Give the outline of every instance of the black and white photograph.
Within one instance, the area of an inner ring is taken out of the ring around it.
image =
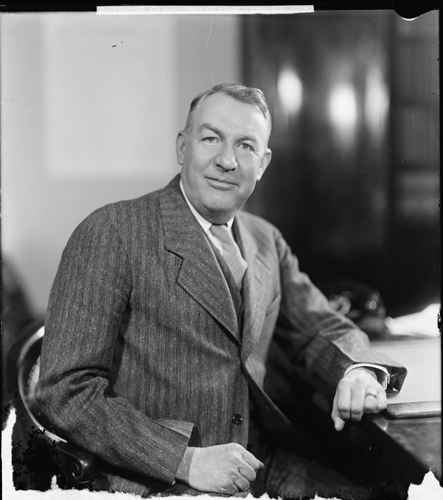
[[[9,500],[122,500],[159,497],[372,500],[443,500],[441,431],[440,86],[439,9],[429,1],[420,6],[283,5],[253,6],[98,6],[91,9],[3,10],[0,15],[1,109],[2,415],[2,494]]]

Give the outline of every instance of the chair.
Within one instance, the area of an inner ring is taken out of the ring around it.
[[[17,418],[13,433],[13,480],[16,489],[27,489],[48,490],[51,484],[52,476],[56,476],[59,487],[64,488],[104,490],[108,487],[107,479],[98,471],[98,461],[93,454],[62,438],[52,431],[50,422],[42,411],[35,397],[35,388],[39,377],[40,365],[40,355],[44,332],[44,321],[40,319],[31,324],[18,338],[9,351],[7,358],[7,392],[16,410]]]

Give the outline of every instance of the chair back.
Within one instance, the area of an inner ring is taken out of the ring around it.
[[[44,325],[40,325],[24,344],[19,354],[17,363],[18,371],[18,388],[20,397],[27,412],[36,427],[45,432],[46,435],[55,441],[60,442],[66,442],[65,440],[50,431],[51,425],[49,421],[42,411],[35,397],[35,391],[40,372],[40,355],[44,333]]]
[[[92,453],[62,438],[53,432],[51,424],[41,409],[35,397],[35,391],[40,372],[40,356],[44,335],[44,320],[40,318],[25,329],[16,340],[7,356],[7,382],[8,396],[13,398],[17,409],[17,432],[24,436],[38,437],[38,439],[25,438],[27,444],[19,443],[16,448],[21,454],[15,465],[18,471],[16,475],[22,476],[23,463],[26,467],[29,486],[23,489],[32,489],[34,484],[41,484],[42,476],[49,472],[49,485],[54,473],[54,466],[58,485],[63,489],[67,488],[107,490],[109,486],[107,478],[98,470],[96,458]],[[35,466],[35,457],[38,457],[36,463],[41,465]],[[44,442],[44,447],[39,446]]]

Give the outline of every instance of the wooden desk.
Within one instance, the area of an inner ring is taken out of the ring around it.
[[[374,446],[378,448],[385,464],[399,476],[415,484],[420,484],[425,474],[431,469],[441,482],[442,478],[441,415],[432,417],[421,416],[395,419],[383,412],[382,414],[365,416],[359,424],[351,426],[348,432],[351,440],[365,453],[370,453],[368,447]],[[388,405],[399,403],[409,403],[433,401],[441,401],[441,338],[407,339],[372,343],[374,350],[383,352],[407,367],[408,373],[401,391],[397,394],[388,394]]]
[[[348,425],[346,431],[350,440],[360,451],[364,455],[378,456],[382,461],[384,466],[389,468],[396,476],[408,483],[421,484],[425,474],[431,470],[441,483],[442,476],[441,417],[417,417],[409,419],[392,419],[381,415],[367,415],[358,423]]]
[[[340,432],[335,431],[330,415],[332,405],[333,393],[322,384],[316,382],[303,370],[296,369],[296,374],[307,384],[314,388],[314,395],[311,399],[313,410],[303,422],[304,412],[298,415],[294,403],[287,404],[292,398],[283,403],[282,410],[291,418],[308,434],[310,439],[336,463],[341,460],[351,464],[357,471],[364,469],[375,478],[378,484],[394,482],[398,480],[406,487],[410,484],[421,484],[425,474],[431,470],[442,483],[441,416],[394,419],[385,412],[375,415],[365,415],[361,422],[347,422],[344,429]],[[409,370],[401,393],[388,397],[388,402],[415,400],[441,398],[440,385],[440,337],[430,339],[400,340],[374,343],[374,349],[386,353],[405,365]]]

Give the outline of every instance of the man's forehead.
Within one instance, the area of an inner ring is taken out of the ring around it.
[[[219,109],[230,108],[230,109],[235,108],[241,111],[254,113],[257,112],[263,116],[262,112],[257,105],[244,102],[225,94],[219,92],[206,97],[199,104],[196,111],[200,110],[201,112],[209,110],[215,108]]]
[[[267,121],[260,109],[256,105],[242,102],[232,97],[221,93],[217,93],[209,96],[201,101],[194,112],[194,123],[198,129],[203,125],[209,123],[216,127],[224,122],[241,124],[245,127],[255,129],[263,127],[267,128]]]

